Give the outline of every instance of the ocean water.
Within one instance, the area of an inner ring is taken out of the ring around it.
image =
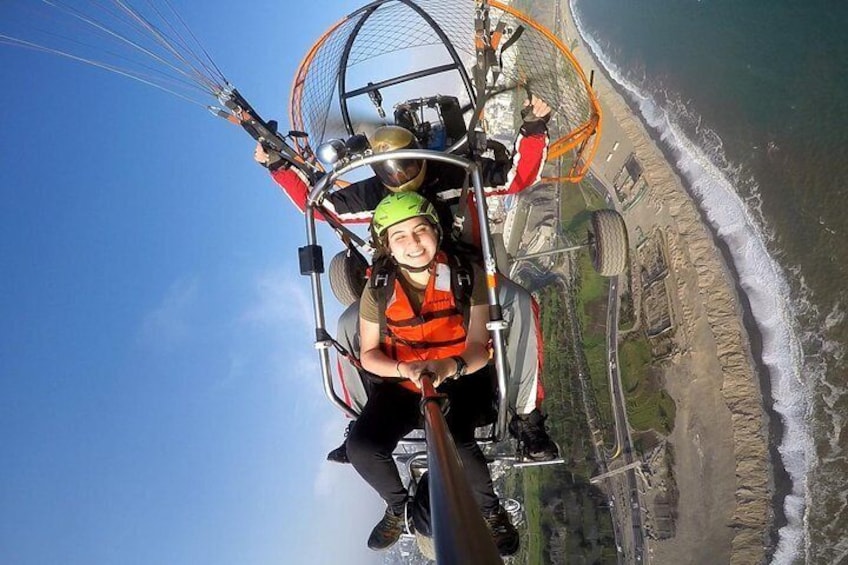
[[[766,404],[775,420],[773,458],[778,471],[775,530],[769,556],[773,563],[848,563],[848,369],[844,353],[848,342],[848,214],[848,73],[844,72],[848,54],[848,2],[822,0],[770,2],[744,0],[570,0],[582,34],[606,70],[660,140],[730,258],[761,339],[761,360],[767,372],[771,399]]]

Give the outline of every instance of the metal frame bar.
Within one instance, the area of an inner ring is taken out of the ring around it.
[[[346,88],[346,79],[348,63],[351,48],[360,30],[367,20],[377,9],[381,5],[386,1],[391,0],[384,0],[367,5],[348,17],[352,17],[362,11],[366,12],[356,24],[347,40],[342,53],[338,70],[338,85],[340,110],[343,122],[348,133],[353,134],[353,130],[348,109],[347,100],[345,96]]]
[[[591,244],[588,243],[579,245],[552,249],[540,252],[532,253],[511,258],[511,263],[516,263],[523,260],[529,260],[562,253],[568,253],[582,249],[590,246]]]
[[[454,63],[451,67],[437,72],[445,72],[451,68],[455,68],[459,74],[470,100],[475,99],[472,83],[460,57],[447,35],[433,18],[423,9],[411,0],[377,0],[349,14],[348,18],[353,18],[364,12],[366,12],[357,23],[349,36],[341,56],[339,68],[338,84],[340,108],[343,122],[349,134],[354,134],[347,105],[347,99],[355,95],[347,93],[346,86],[347,63],[349,59],[350,50],[360,30],[370,16],[382,5],[392,1],[401,2],[417,13],[433,30],[441,41]],[[379,83],[383,86],[389,86],[422,77],[412,73],[403,77],[397,77],[389,84]],[[371,87],[366,89],[358,89],[361,93],[371,91]],[[403,80],[395,80],[405,77],[410,77]]]
[[[377,83],[370,83],[363,87],[341,94],[341,97],[346,100],[378,89],[391,86],[437,74],[457,69],[457,64],[445,64],[409,73],[381,81]]]

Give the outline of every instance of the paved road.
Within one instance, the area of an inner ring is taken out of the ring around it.
[[[618,277],[610,280],[607,314],[607,363],[611,397],[615,428],[615,445],[611,459],[606,462],[606,467],[611,470],[634,462],[632,438],[626,412],[626,402],[621,381],[618,354],[618,332],[620,299],[618,289]],[[607,479],[610,495],[615,497],[612,508],[614,520],[618,521],[617,531],[621,531],[621,537],[616,536],[618,547],[626,562],[648,562],[649,556],[646,545],[647,540],[642,515],[643,504],[640,493],[638,479],[635,470],[629,469],[620,475]],[[591,173],[586,178],[594,189],[603,196],[608,204],[618,208],[616,200],[611,190]]]
[[[608,463],[608,467],[613,468],[634,463],[632,441],[626,411],[626,404],[620,378],[617,344],[619,339],[617,334],[619,306],[618,279],[613,279],[610,283],[607,323],[608,365],[616,432],[616,459]],[[627,562],[639,562],[646,559],[644,525],[642,519],[642,505],[636,471],[630,468],[621,475],[608,479],[611,488],[618,492],[618,510],[613,513],[619,523],[622,535],[620,544]]]

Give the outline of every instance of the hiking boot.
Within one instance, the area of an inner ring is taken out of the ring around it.
[[[372,530],[367,543],[368,547],[373,550],[378,551],[387,549],[396,543],[403,532],[405,519],[404,516],[405,512],[402,510],[397,514],[388,506],[383,517]]]
[[[350,422],[348,425],[344,434],[345,439],[340,446],[330,451],[327,455],[326,460],[332,462],[342,464],[349,464],[350,462],[347,454],[346,445],[347,437],[354,422]]]
[[[509,431],[519,442],[523,456],[533,461],[550,461],[559,457],[559,450],[548,434],[545,427],[545,421],[547,417],[542,415],[538,409],[534,409],[529,415],[515,415],[509,425]]]
[[[503,507],[499,506],[497,510],[488,515],[484,516],[486,523],[491,531],[498,550],[501,556],[510,556],[518,552],[520,542],[518,530],[512,525],[508,514]]]

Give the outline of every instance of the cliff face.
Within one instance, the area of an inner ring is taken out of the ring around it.
[[[647,194],[624,215],[634,243],[640,235],[660,231],[665,239],[669,272],[667,280],[675,352],[664,366],[665,386],[677,405],[675,429],[668,439],[674,454],[674,476],[679,495],[675,536],[668,540],[651,542],[655,563],[763,563],[767,536],[771,523],[771,470],[769,465],[767,426],[758,379],[733,280],[708,228],[677,174],[636,115],[603,74],[595,72],[595,84],[604,113],[600,145],[594,165],[595,171],[611,185],[630,153],[638,160],[648,187]],[[579,35],[565,1],[561,3],[567,44],[575,44],[574,53],[587,73],[600,68],[583,42],[570,42]],[[634,291],[634,303],[639,304],[639,294]]]
[[[758,563],[764,559],[764,539],[770,519],[770,474],[765,416],[746,332],[742,324],[739,303],[730,274],[714,241],[693,202],[667,160],[621,97],[603,80],[598,89],[608,111],[607,120],[616,120],[633,147],[633,152],[643,166],[650,191],[646,200],[633,210],[634,223],[659,223],[667,238],[673,296],[671,301],[677,325],[676,340],[680,352],[673,364],[691,371],[691,382],[678,383],[669,389],[685,417],[701,422],[696,426],[682,426],[695,436],[687,439],[696,445],[702,461],[721,448],[723,439],[721,430],[702,422],[730,417],[728,436],[731,442],[734,462],[733,508],[727,517],[732,534],[730,557],[732,563]],[[705,411],[703,393],[694,383],[700,379],[707,379],[729,413],[723,416],[720,410]],[[691,488],[723,489],[731,485],[696,483]],[[675,473],[678,478],[694,471],[678,465]],[[649,209],[647,214],[638,210],[639,206]],[[714,362],[703,362],[705,354]],[[683,478],[681,488],[691,482]],[[712,476],[720,480],[720,471]]]

